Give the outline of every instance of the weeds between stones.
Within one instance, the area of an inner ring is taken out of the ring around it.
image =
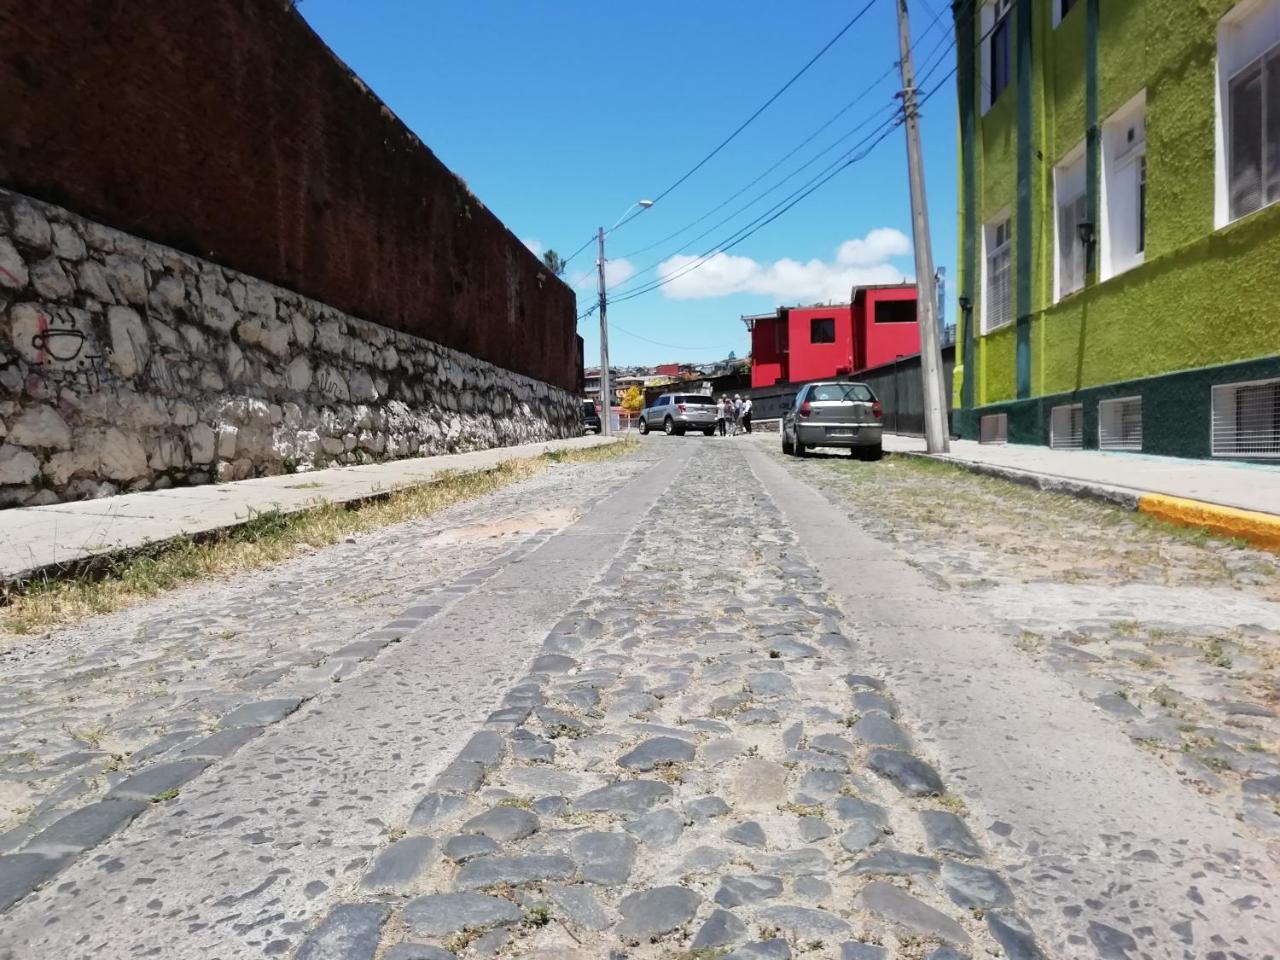
[[[322,504],[292,514],[274,510],[254,512],[238,527],[198,540],[182,536],[119,557],[106,559],[95,570],[33,581],[13,588],[4,607],[0,607],[0,629],[23,634],[112,612],[199,580],[260,568],[291,558],[304,549],[328,546],[354,535],[437,514],[452,505],[479,498],[539,474],[555,465],[599,462],[630,453],[639,445],[632,440],[581,450],[548,452],[537,458],[503,462],[493,469],[461,473],[445,472],[430,482],[400,489],[382,497],[346,504]]]

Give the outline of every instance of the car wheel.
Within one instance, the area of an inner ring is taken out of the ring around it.
[[[788,440],[785,431],[782,434],[781,442],[782,452],[786,455],[792,455],[794,451],[793,446]]]
[[[715,432],[714,428],[710,428],[702,430],[705,436],[709,437],[713,436]]]
[[[806,456],[808,451],[804,444],[800,442],[797,436],[793,444],[793,451],[795,456],[802,458]]]
[[[881,443],[876,445],[863,448],[859,450],[859,459],[866,461],[880,461],[883,457],[883,448]]]
[[[638,422],[638,428],[639,432],[642,436],[649,434],[649,428],[647,422],[643,417]]]
[[[672,418],[668,416],[664,421],[664,433],[669,436],[674,435],[676,432],[674,422]]]

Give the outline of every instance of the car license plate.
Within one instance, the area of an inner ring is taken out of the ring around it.
[[[826,433],[827,437],[853,437],[856,433],[856,429],[842,428],[827,428]]]

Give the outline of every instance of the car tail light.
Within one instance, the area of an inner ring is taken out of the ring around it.
[[[686,413],[686,404],[677,404],[677,411],[680,413]]]
[[[873,416],[877,419],[881,419],[883,416],[883,408],[881,403],[877,400],[872,402],[872,410]]]
[[[799,411],[801,417],[808,417],[812,414],[812,409],[809,401],[804,401]]]

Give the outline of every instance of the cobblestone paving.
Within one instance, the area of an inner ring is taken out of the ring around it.
[[[856,630],[826,594],[821,572],[813,568],[737,451],[721,443],[695,453],[673,486],[680,496],[663,498],[620,551],[621,560],[546,638],[542,654],[416,804],[345,903],[334,907],[298,950],[298,959],[446,960],[451,957],[640,958],[881,958],[1041,957],[1033,936],[1018,916],[1009,889],[966,824],[963,810],[899,722],[892,691],[861,669]],[[725,496],[723,477],[733,476],[733,496]]]
[[[254,739],[264,728],[305,707],[308,699],[363,670],[385,647],[484,583],[494,572],[532,551],[589,505],[629,481],[648,460],[631,457],[579,466],[564,465],[472,503],[460,504],[433,517],[388,528],[260,571],[181,591],[170,598],[38,637],[21,639],[0,654],[0,850],[1,910],[126,824],[151,803],[166,800],[189,780]]]
[[[941,588],[983,606],[1006,626],[1011,645],[1069,679],[1085,698],[1123,727],[1131,738],[1173,768],[1190,789],[1229,805],[1246,824],[1280,851],[1280,557],[1265,551],[1158,526],[1111,506],[1033,491],[1006,482],[895,458],[871,466],[822,455],[799,461],[781,456],[774,439],[767,450],[846,508],[872,534],[901,548]]]

